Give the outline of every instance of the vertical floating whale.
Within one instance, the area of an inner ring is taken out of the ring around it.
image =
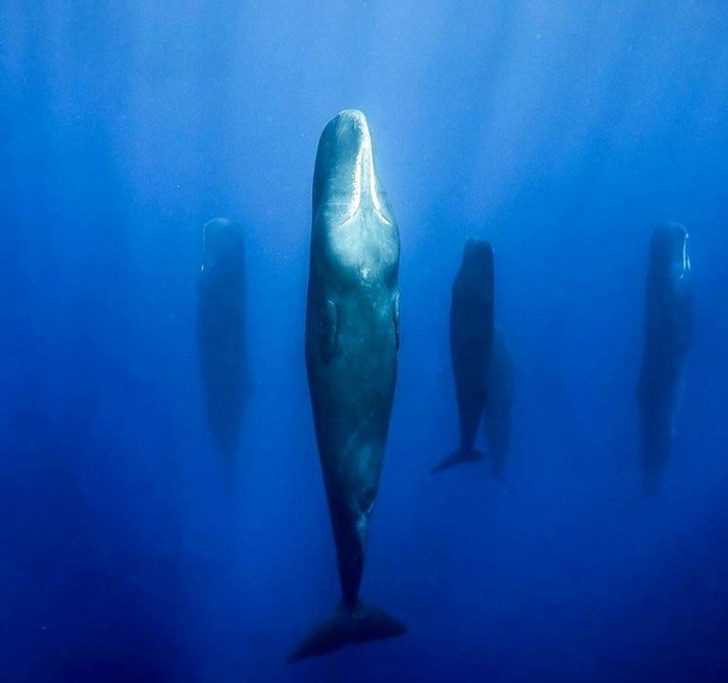
[[[241,226],[227,219],[219,218],[210,221],[203,227],[203,258],[199,286],[198,327],[197,331],[200,368],[207,409],[208,421],[213,438],[225,462],[228,478],[234,474],[239,435],[249,384],[246,350],[244,241]]]
[[[313,212],[305,338],[307,374],[319,454],[336,547],[341,587],[341,601],[335,614],[312,632],[289,656],[289,662],[338,650],[348,644],[398,636],[406,627],[382,611],[361,603],[358,596],[364,561],[368,526],[377,493],[396,381],[399,338],[399,294],[398,290],[399,232],[376,176],[371,137],[366,117],[354,109],[339,113],[325,128],[318,144],[313,183]]]
[[[458,464],[483,458],[483,454],[475,449],[475,440],[486,403],[488,374],[493,335],[494,283],[494,268],[492,247],[488,241],[469,239],[465,245],[462,262],[452,287],[450,318],[450,346],[459,415],[460,443],[457,451],[432,469],[435,474]]]
[[[511,412],[513,397],[513,362],[505,341],[503,330],[500,326],[495,326],[486,387],[487,391],[487,398],[484,410],[483,421],[493,473],[496,478],[502,478],[510,444]]]
[[[688,233],[681,224],[668,224],[654,229],[650,244],[646,295],[644,345],[643,360],[637,388],[641,427],[642,460],[645,493],[653,492],[671,449],[676,404],[685,358],[691,342],[692,293],[691,268],[688,247]]]

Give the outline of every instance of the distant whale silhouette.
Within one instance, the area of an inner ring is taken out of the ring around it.
[[[469,239],[465,246],[461,265],[452,287],[450,318],[450,346],[459,415],[460,441],[458,450],[433,468],[433,473],[438,473],[462,463],[482,459],[483,453],[475,449],[475,440],[486,403],[488,374],[493,337],[494,279],[493,251],[490,243],[484,240]]]
[[[397,351],[399,344],[399,232],[376,177],[371,136],[367,122],[361,111],[349,110],[341,112],[326,127],[319,140],[313,184],[313,213],[306,323],[306,363],[318,448],[336,546],[342,594],[338,610],[295,648],[288,658],[290,662],[340,649],[348,644],[398,636],[406,630],[402,624],[379,609],[363,605],[358,596],[364,561],[369,520],[375,502],[387,437],[397,373]]]
[[[651,238],[646,293],[644,350],[642,365],[637,387],[641,424],[642,461],[644,477],[644,488],[646,493],[654,492],[672,446],[677,395],[681,381],[685,358],[691,343],[692,292],[691,269],[688,247],[688,233],[681,224],[668,224],[655,229]]]
[[[511,420],[511,413],[513,397],[514,372],[512,359],[506,344],[503,331],[500,326],[495,326],[487,380],[487,396],[483,418],[484,427],[493,473],[496,478],[502,478],[510,444]]]
[[[228,478],[233,476],[242,418],[250,386],[246,353],[244,244],[242,228],[224,217],[207,222],[203,230],[203,261],[200,277],[197,336],[200,367],[207,408],[208,421],[214,441],[225,462]]]

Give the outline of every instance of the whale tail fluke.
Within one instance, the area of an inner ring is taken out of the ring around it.
[[[340,649],[350,644],[366,642],[396,637],[406,632],[406,626],[380,609],[358,602],[353,609],[341,604],[335,614],[317,626],[287,657],[287,662],[292,663],[309,657],[323,655]]]
[[[474,449],[469,451],[459,450],[452,455],[446,458],[433,468],[432,473],[435,474],[440,473],[457,465],[468,462],[472,462],[480,460],[484,458],[484,453]]]

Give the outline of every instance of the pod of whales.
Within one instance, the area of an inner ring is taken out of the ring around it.
[[[334,615],[312,631],[288,656],[289,662],[338,650],[348,644],[392,637],[403,633],[406,627],[383,611],[363,604],[358,595],[364,563],[368,525],[377,494],[396,381],[399,338],[399,232],[376,176],[371,136],[365,116],[357,110],[346,110],[329,122],[320,138],[315,163],[305,341],[307,374],[318,449],[335,541],[341,587],[341,601]]]
[[[688,247],[688,233],[681,224],[667,224],[654,229],[650,243],[646,295],[643,361],[637,387],[637,393],[640,415],[642,461],[645,494],[654,492],[671,449],[677,398],[681,382],[685,358],[691,342],[692,295],[691,268]]]
[[[200,275],[197,335],[200,367],[209,425],[213,439],[224,461],[228,477],[233,476],[240,431],[249,385],[246,351],[244,243],[241,226],[223,217],[208,221],[203,230],[203,261]]]
[[[330,653],[352,644],[400,636],[407,627],[381,609],[364,604],[359,597],[370,519],[376,501],[397,377],[397,356],[400,342],[398,281],[400,248],[398,228],[377,177],[371,135],[365,116],[357,110],[344,110],[328,123],[319,139],[313,179],[310,257],[305,330],[305,359],[317,445],[336,549],[341,596],[334,614],[314,628],[288,655],[289,662]],[[485,457],[476,446],[478,428],[483,424],[493,476],[502,479],[510,445],[514,366],[502,329],[494,324],[494,259],[492,245],[486,240],[468,239],[452,288],[450,312],[450,347],[459,418],[459,447],[432,470],[434,474]],[[671,450],[678,392],[691,339],[692,289],[687,230],[679,224],[668,224],[654,229],[650,244],[646,292],[643,360],[636,391],[639,408],[644,492],[654,492]],[[246,346],[244,245],[241,226],[221,217],[204,225],[204,252],[199,291],[198,348],[210,430],[230,476],[234,472],[240,429],[249,387]]]

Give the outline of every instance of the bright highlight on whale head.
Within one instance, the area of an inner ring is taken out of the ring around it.
[[[657,272],[663,271],[662,277],[671,282],[673,287],[681,290],[685,285],[684,281],[690,277],[691,271],[691,266],[688,245],[688,233],[684,226],[678,223],[667,223],[656,228],[652,235],[651,250],[652,267]]]
[[[207,222],[203,228],[203,256],[202,271],[209,270],[224,271],[236,269],[240,267],[244,247],[242,229],[240,225],[226,218],[216,218]]]
[[[314,219],[320,207],[324,204],[341,212],[341,224],[346,223],[361,209],[370,208],[380,221],[390,226],[393,222],[379,187],[375,167],[372,140],[367,119],[361,111],[352,109],[342,111],[328,123],[321,136],[317,152],[313,191],[313,213]]]

